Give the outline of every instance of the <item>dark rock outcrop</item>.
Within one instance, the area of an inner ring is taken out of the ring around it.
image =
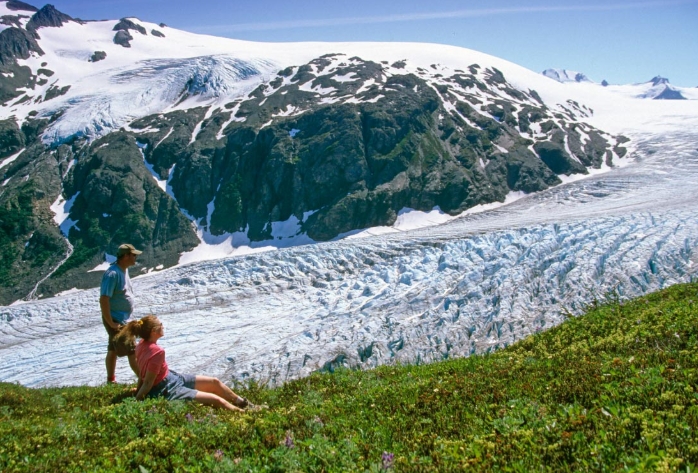
[[[10,27],[0,32],[0,65],[4,65],[15,64],[17,59],[28,59],[33,51],[40,55],[44,54],[33,36],[24,29]]]
[[[131,48],[130,42],[133,38],[130,33],[126,30],[120,30],[114,35],[113,42],[126,48]]]
[[[4,120],[0,120],[0,160],[15,153],[25,146],[25,138],[15,120],[11,119]]]
[[[54,214],[48,209],[60,191],[60,177],[57,156],[40,144],[30,144],[31,137],[24,135],[24,125],[20,132],[26,149],[13,163],[3,169],[4,178],[8,180],[0,199],[0,258],[3,263],[0,268],[0,305],[25,297],[40,278],[46,275],[66,256],[67,248],[66,243],[52,219]]]
[[[654,97],[654,100],[686,100],[686,97],[683,96],[680,91],[672,87],[667,86],[663,91]]]
[[[132,30],[137,31],[143,35],[147,35],[146,29],[142,26],[141,26],[126,18],[123,18],[114,26],[113,31],[125,31]]]
[[[33,32],[35,34],[38,29],[42,27],[61,27],[64,23],[75,21],[73,18],[59,11],[51,4],[47,4],[35,13],[28,22],[26,26],[27,31]]]
[[[143,163],[143,158],[133,136],[123,132],[115,132],[95,142],[78,162],[71,174],[64,183],[66,196],[78,195],[71,211],[71,217],[79,222],[71,231],[70,237],[76,246],[76,255],[54,279],[65,278],[68,272],[84,275],[85,265],[98,265],[105,250],[114,255],[119,244],[127,240],[145,251],[139,261],[140,267],[171,266],[178,261],[180,253],[191,249],[199,242],[190,223],[183,215],[177,203],[158,187]]]
[[[669,79],[659,76],[655,76],[649,81],[651,82],[653,86],[655,86],[663,84],[669,84]]]
[[[6,6],[9,10],[18,11],[27,11],[36,12],[39,10],[33,6],[23,2],[15,0],[10,0],[6,2]]]
[[[44,101],[47,101],[52,99],[66,94],[71,87],[70,84],[62,87],[52,86],[46,91]]]
[[[98,61],[106,59],[106,52],[102,51],[95,51],[92,55],[89,60],[89,62],[98,62]]]
[[[166,36],[161,32],[157,30],[153,29],[151,31],[152,36],[160,37],[164,38]]]
[[[0,24],[21,28],[21,26],[20,17],[18,16],[4,15],[4,16],[0,17]]]
[[[31,89],[38,83],[30,68],[26,66],[20,66],[16,64],[0,65],[0,71],[5,75],[0,82],[0,103],[4,104],[20,96],[23,92],[20,91],[23,89]]]

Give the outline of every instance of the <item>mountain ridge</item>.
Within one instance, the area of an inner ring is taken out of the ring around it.
[[[645,82],[622,85],[611,85],[605,79],[599,84],[604,87],[609,87],[617,93],[622,93],[640,99],[667,100],[686,100],[690,98],[697,99],[689,88],[684,88],[673,86],[667,78],[658,75]],[[597,85],[597,83],[589,79],[584,73],[562,69],[551,69],[544,70],[541,74],[563,84],[576,83],[587,83]]]

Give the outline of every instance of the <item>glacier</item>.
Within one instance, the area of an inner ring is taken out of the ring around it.
[[[321,370],[332,371],[338,367],[365,368],[394,363],[418,363],[490,352],[557,324],[610,294],[622,300],[695,278],[698,271],[698,136],[688,126],[655,133],[634,133],[634,163],[527,196],[496,209],[468,215],[432,227],[189,264],[133,279],[138,305],[135,316],[156,313],[165,323],[165,337],[159,342],[166,349],[170,366],[178,371],[216,376],[228,381],[258,380],[271,386]],[[101,322],[96,288],[49,299],[0,307],[0,381],[20,383],[27,386],[97,385],[103,382],[106,338]],[[119,382],[135,380],[124,360],[116,368]]]

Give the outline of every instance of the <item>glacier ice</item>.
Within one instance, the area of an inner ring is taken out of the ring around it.
[[[244,95],[255,87],[275,69],[274,64],[266,60],[244,60],[224,55],[214,55],[181,59],[152,59],[140,61],[133,65],[123,66],[118,70],[113,70],[85,77],[82,82],[106,84],[102,89],[75,87],[80,90],[85,89],[89,92],[70,97],[67,102],[57,105],[65,111],[56,122],[49,127],[42,137],[46,144],[59,143],[74,135],[95,138],[115,130],[136,118],[168,110],[187,100],[193,100],[203,105],[224,97]],[[51,114],[56,110],[50,109],[47,113]]]

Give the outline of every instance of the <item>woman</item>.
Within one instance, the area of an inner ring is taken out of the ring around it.
[[[117,343],[129,343],[133,345],[136,337],[142,339],[135,349],[136,359],[139,370],[139,378],[136,399],[142,400],[146,397],[164,397],[169,400],[193,400],[202,404],[234,411],[241,411],[245,409],[257,409],[254,405],[236,394],[228,387],[216,378],[196,375],[181,375],[169,369],[165,359],[165,350],[156,343],[164,334],[164,327],[158,318],[153,315],[147,315],[141,319],[131,321],[120,330],[116,337]]]

